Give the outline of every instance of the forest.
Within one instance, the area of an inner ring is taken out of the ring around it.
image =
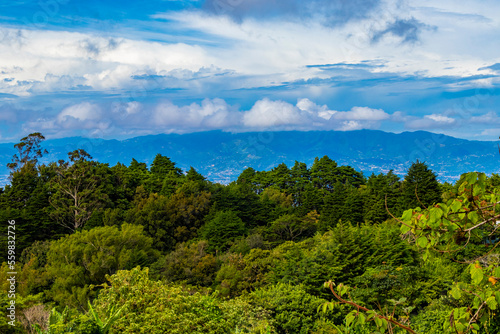
[[[470,171],[453,184],[439,182],[436,175],[425,162],[414,161],[403,179],[391,172],[367,176],[350,166],[340,166],[328,156],[318,157],[310,166],[297,160],[293,166],[281,164],[268,171],[244,170],[234,182],[226,185],[211,182],[193,168],[183,171],[165,155],[157,154],[150,166],[134,159],[127,165],[120,163],[113,166],[96,161],[82,149],[69,152],[66,160],[41,164],[44,154],[42,133],[32,133],[15,145],[17,153],[8,164],[11,171],[9,184],[0,189],[1,253],[0,290],[0,333],[10,333],[339,333],[500,333],[500,318],[496,314],[500,299],[499,235],[500,211],[500,175]]]

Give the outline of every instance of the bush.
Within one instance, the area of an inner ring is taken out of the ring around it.
[[[324,319],[324,315],[317,312],[318,307],[323,304],[325,300],[308,294],[302,285],[293,285],[282,283],[259,289],[249,294],[248,298],[253,305],[264,308],[270,311],[274,319],[273,323],[278,333],[288,333],[307,334],[316,331],[321,332],[321,329],[330,326]]]
[[[130,271],[120,271],[116,274],[108,277],[111,286],[103,289],[94,303],[96,311],[100,314],[104,314],[111,305],[124,306],[123,316],[114,323],[110,333],[132,334],[145,333],[169,333],[173,334],[190,333],[212,333],[216,334],[233,333],[237,330],[241,333],[262,333],[266,330],[272,331],[269,316],[262,308],[253,308],[243,299],[225,301],[218,299],[216,294],[201,293],[188,290],[179,286],[152,281],[148,277],[148,269],[136,268]]]
[[[83,310],[87,308],[87,300],[95,294],[88,286],[93,285],[98,285],[105,282],[106,275],[113,274],[122,269],[130,269],[137,265],[149,265],[157,256],[157,252],[152,249],[152,239],[142,234],[142,226],[123,224],[121,230],[114,226],[97,227],[91,230],[79,232],[61,239],[51,244],[47,257],[47,263],[46,268],[48,276],[52,278],[54,282],[49,294],[58,303],[75,307]]]

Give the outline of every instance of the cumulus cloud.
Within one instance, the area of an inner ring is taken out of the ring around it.
[[[234,126],[238,124],[240,115],[222,99],[205,99],[201,104],[193,103],[187,106],[178,106],[169,101],[161,103],[155,107],[152,116],[154,123],[157,127],[161,127],[169,131],[194,131],[217,129],[221,129]]]
[[[102,37],[97,34],[89,34],[61,31],[43,31],[19,30],[0,27],[0,37],[9,42],[1,43],[2,63],[0,67],[0,79],[7,90],[3,91],[19,95],[34,95],[42,93],[92,89],[96,91],[136,89],[142,85],[132,78],[140,73],[149,73],[165,75],[173,71],[188,71],[191,75],[187,80],[191,79],[203,68],[212,65],[213,61],[200,46],[181,43],[165,43],[119,38],[110,38]],[[20,43],[14,43],[15,37]]]
[[[104,118],[100,106],[87,102],[82,102],[82,103],[70,106],[61,111],[57,116],[53,125],[53,126],[68,130],[73,129],[83,129],[90,130],[95,129],[106,130],[110,125],[110,121]]]
[[[374,109],[366,107],[353,107],[350,111],[344,112],[337,112],[333,117],[340,120],[348,120],[369,121],[379,121],[388,119],[390,117],[387,113],[380,109]]]
[[[338,111],[329,109],[327,105],[319,105],[306,98],[298,100],[295,106],[289,103],[282,101],[273,101],[266,98],[255,103],[251,110],[245,112],[243,119],[243,126],[250,127],[266,128],[281,127],[288,129],[314,130],[333,130],[346,131],[362,129],[372,129],[380,127],[380,122],[389,119],[390,115],[380,109],[374,109],[366,107],[354,107],[348,111]]]
[[[62,122],[69,118],[73,118],[80,121],[96,120],[100,119],[100,108],[96,105],[92,104],[88,102],[84,102],[79,104],[68,107],[61,111],[61,113],[57,116],[58,120]]]
[[[402,127],[412,130],[431,130],[438,129],[449,133],[454,129],[458,129],[465,122],[446,115],[435,113],[418,117],[409,115],[399,111],[390,114],[381,109],[363,106],[356,106],[346,111],[335,110],[306,98],[299,99],[296,104],[281,100],[273,100],[266,98],[257,101],[249,108],[242,110],[237,106],[229,104],[224,99],[217,98],[184,105],[180,105],[168,100],[157,103],[139,102],[113,102],[106,104],[91,102],[84,102],[68,106],[51,116],[47,113],[36,118],[23,121],[23,132],[41,131],[49,137],[60,137],[80,135],[98,137],[134,136],[163,133],[184,133],[215,130],[238,132],[296,130],[300,131],[321,130],[349,131],[365,129],[384,129],[392,127]],[[500,124],[500,118],[494,111],[486,114],[472,117],[467,120],[467,124]],[[14,113],[5,113],[7,121],[16,116]]]
[[[320,106],[316,104],[310,100],[306,98],[305,98],[298,100],[297,107],[301,110],[311,114],[315,114],[321,118],[326,119],[324,120],[329,120],[333,114],[334,114],[338,111],[331,110],[325,105]]]
[[[266,98],[256,102],[252,109],[245,113],[243,117],[243,125],[250,127],[258,127],[263,128],[284,125],[290,125],[301,124],[304,120],[305,116],[300,109],[284,101],[272,101]]]
[[[492,111],[485,114],[471,117],[468,121],[471,123],[480,124],[490,124],[488,125],[496,124],[500,124],[500,116],[495,112]]]
[[[435,114],[431,114],[429,115],[425,115],[424,118],[432,120],[438,123],[451,124],[455,122],[456,120],[452,118],[442,115]]]
[[[460,123],[455,119],[444,115],[434,114],[429,115],[425,115],[421,118],[413,117],[408,117],[405,126],[406,128],[413,129],[427,130],[434,129],[447,129],[455,127]]]
[[[383,121],[389,120],[390,116],[381,109],[373,109],[366,107],[354,107],[348,111],[338,111],[332,110],[325,105],[319,105],[308,99],[299,99],[295,105],[282,100],[273,100],[266,98],[256,101],[250,109],[242,110],[220,98],[216,98],[186,105],[179,105],[167,100],[154,104],[148,104],[136,101],[128,102],[114,102],[107,104],[100,104],[92,102],[84,102],[66,107],[52,117],[48,115],[33,119],[25,123],[24,129],[40,129],[49,134],[60,136],[90,133],[106,136],[119,133],[133,134],[138,135],[148,133],[181,133],[214,130],[222,130],[239,132],[244,131],[277,130],[333,130],[346,131],[360,129],[377,129]]]

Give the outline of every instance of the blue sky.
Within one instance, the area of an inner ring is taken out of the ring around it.
[[[121,138],[160,133],[182,133],[220,129],[233,132],[279,130],[337,130],[376,129],[395,132],[425,130],[469,139],[496,140],[500,134],[500,2],[491,0],[452,1],[408,0],[183,0],[114,1],[38,0],[22,0],[0,3],[0,142],[14,142],[31,132],[40,131],[48,138],[80,135],[99,138]]]

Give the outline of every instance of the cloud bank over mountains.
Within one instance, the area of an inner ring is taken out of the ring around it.
[[[25,111],[4,109],[4,119],[7,123],[22,122],[24,132],[42,131],[50,137],[55,138],[78,135],[91,137],[118,138],[140,135],[163,133],[184,133],[215,130],[234,132],[290,130],[310,131],[321,130],[347,131],[365,129],[378,129],[390,126],[403,126],[408,130],[452,128],[460,128],[464,123],[493,126],[500,126],[500,118],[493,112],[466,120],[437,114],[426,115],[419,117],[408,115],[400,111],[390,114],[381,109],[357,106],[345,111],[332,110],[326,105],[319,105],[307,98],[300,99],[294,104],[281,100],[261,99],[248,109],[242,109],[238,106],[229,104],[224,99],[214,98],[192,103],[187,105],[178,105],[167,100],[152,104],[137,102],[112,102],[104,105],[95,103],[85,102],[69,106],[49,117],[33,118],[31,114]],[[24,114],[25,121],[21,120]]]

